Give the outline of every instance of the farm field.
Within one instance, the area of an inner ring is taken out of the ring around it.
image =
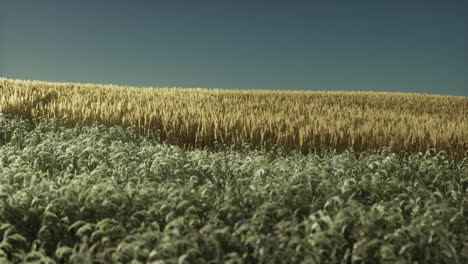
[[[185,149],[204,148],[212,149],[217,145],[241,146],[246,143],[269,148],[276,145],[299,150],[305,153],[315,150],[329,149],[342,151],[348,149],[359,151],[389,147],[396,153],[424,152],[432,148],[443,150],[461,159],[465,157],[468,146],[468,98],[463,97],[416,94],[359,92],[252,91],[164,88],[141,88],[71,83],[55,83],[0,79],[0,112],[32,118],[66,118],[72,126],[77,123],[91,124],[95,122],[108,125],[135,126],[142,131],[159,131],[161,141],[180,146]]]
[[[400,93],[239,91],[163,88],[142,88],[70,83],[55,83],[0,79],[0,263],[429,263],[466,263],[468,259],[468,167],[468,98],[458,97]]]
[[[293,1],[105,1],[16,1],[1,1],[0,32],[0,264],[418,264],[468,264],[468,30],[468,1]]]
[[[468,170],[466,160],[454,159],[446,152],[419,152],[397,155],[388,149],[377,151],[324,151],[307,153],[276,147],[269,151],[246,147],[219,151],[195,150],[185,151],[178,147],[162,143],[160,138],[137,133],[139,129],[99,125],[70,127],[63,121],[44,118],[35,121],[0,114],[0,263],[9,263],[468,263],[468,235],[467,208]],[[44,116],[51,109],[62,109],[58,100],[54,103],[39,103],[29,109],[10,108]],[[451,132],[456,140],[451,146],[462,149],[466,143],[463,132],[452,127]],[[466,116],[431,119],[441,122],[463,121]],[[3,103],[16,93],[5,96],[5,80],[2,95]],[[467,99],[458,99],[463,111]],[[74,117],[78,119],[83,112],[77,111]],[[21,96],[18,102],[30,102]]]

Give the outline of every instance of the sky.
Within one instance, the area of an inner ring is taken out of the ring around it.
[[[321,1],[254,1],[226,1],[182,0],[160,1],[83,0],[77,1],[0,0],[2,12],[0,19],[0,77],[34,80],[114,84],[135,86],[240,89],[360,91],[409,92],[468,96],[468,0],[445,0],[339,1],[335,0]]]

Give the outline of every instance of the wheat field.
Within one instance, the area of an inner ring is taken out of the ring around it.
[[[218,143],[237,145],[245,143],[268,147],[279,145],[307,152],[313,149],[352,149],[357,151],[373,149],[389,146],[395,151],[412,152],[434,149],[465,156],[468,148],[468,98],[463,97],[399,93],[298,91],[234,90],[162,88],[142,88],[107,85],[68,83],[58,83],[16,80],[0,78],[0,112],[31,118],[62,118],[76,124],[102,123],[108,125],[136,126],[143,131],[159,131],[161,139],[168,143],[190,148],[209,148]]]

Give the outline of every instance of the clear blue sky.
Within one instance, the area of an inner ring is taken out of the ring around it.
[[[171,1],[104,1],[2,0],[0,22],[0,77],[56,81],[108,83],[141,86],[165,86],[240,89],[341,90],[358,90],[416,92],[468,96],[468,0],[455,0],[329,1],[240,1],[205,1],[201,0]]]

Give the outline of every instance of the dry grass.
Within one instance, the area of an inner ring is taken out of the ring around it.
[[[210,147],[216,142],[231,144],[251,143],[256,145],[271,146],[277,144],[306,151],[310,149],[334,148],[340,150],[351,148],[356,150],[377,149],[383,146],[390,146],[396,151],[425,151],[431,148],[465,155],[468,147],[468,97],[459,97],[416,94],[357,92],[257,91],[243,91],[196,89],[154,88],[148,89],[102,85],[67,83],[54,83],[0,79],[0,112],[30,117],[48,117],[65,118],[72,122],[85,123],[98,122],[111,125],[134,125],[142,129],[160,130],[162,139],[181,146]]]

